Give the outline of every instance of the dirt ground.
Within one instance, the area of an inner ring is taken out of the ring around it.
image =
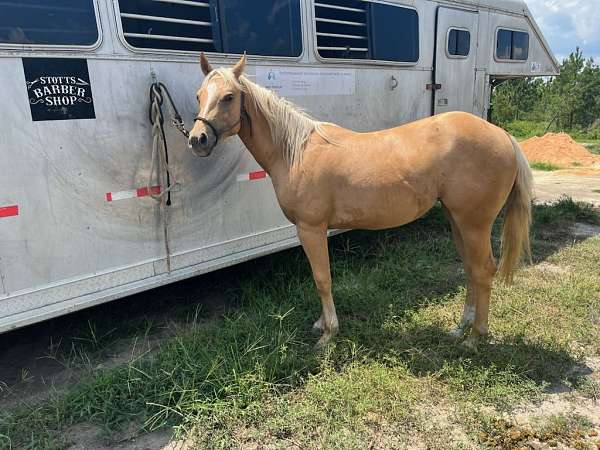
[[[576,200],[588,202],[600,207],[600,169],[578,168],[573,168],[549,172],[534,170],[535,188],[535,192],[536,202],[541,203],[548,202],[556,200],[565,194]]]

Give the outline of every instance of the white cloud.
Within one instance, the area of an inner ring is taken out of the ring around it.
[[[600,35],[599,31],[600,25],[600,0],[527,0],[528,5],[534,17],[555,54],[559,59],[567,55],[579,46],[583,51],[586,57],[594,57],[596,61],[600,63]]]

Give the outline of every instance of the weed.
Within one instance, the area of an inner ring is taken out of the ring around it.
[[[590,144],[586,144],[587,149],[592,153],[598,155],[600,155],[600,143],[588,143]]]
[[[556,171],[561,169],[560,167],[550,163],[546,162],[531,162],[530,165],[531,168],[536,170],[547,171]]]
[[[592,224],[600,224],[600,212],[588,203],[575,201],[570,197],[564,196],[555,202],[536,206],[534,213],[534,222],[538,224],[547,224],[564,222],[586,222]]]

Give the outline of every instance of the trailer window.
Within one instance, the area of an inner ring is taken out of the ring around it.
[[[299,0],[263,0],[259,1],[237,0],[220,0],[219,5],[221,24],[223,52],[228,53],[242,53],[246,51],[251,54],[267,56],[298,56],[302,53],[301,36],[300,7]]]
[[[528,60],[529,42],[529,36],[526,32],[522,32],[512,31],[512,50],[511,59],[520,60]]]
[[[452,56],[458,56],[465,57],[469,55],[470,49],[470,32],[466,30],[458,29],[450,29],[448,35],[448,42],[447,44],[448,54]]]
[[[418,16],[415,10],[398,6],[370,2],[362,0],[315,0],[315,9],[317,48],[319,55],[325,58],[360,59],[366,59],[403,62],[416,62],[419,57],[419,37]]]
[[[499,59],[524,61],[528,59],[529,45],[529,33],[504,29],[499,29],[497,35],[497,40],[496,57]]]
[[[51,2],[40,0],[0,0],[0,43],[9,44],[42,45],[87,46],[95,44],[98,39],[98,31],[93,0],[80,0],[76,2],[72,0],[55,0]]]
[[[379,60],[405,62],[416,62],[419,56],[418,17],[416,10],[377,3],[370,3],[371,20],[370,23],[372,40],[371,44],[373,59]]]
[[[267,56],[299,56],[302,50],[299,0],[262,0],[250,2],[243,0],[119,0],[121,18],[124,37],[132,47],[139,48],[165,50],[221,52],[226,53],[247,53]]]

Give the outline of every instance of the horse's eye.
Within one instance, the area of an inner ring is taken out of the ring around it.
[[[223,97],[223,101],[225,102],[229,102],[233,101],[234,97],[234,95],[232,94],[227,94],[227,95]]]

